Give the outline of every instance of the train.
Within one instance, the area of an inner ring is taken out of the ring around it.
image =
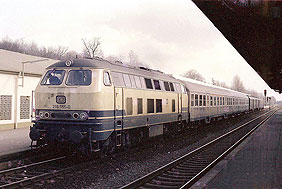
[[[160,135],[165,136],[179,131],[196,123],[209,123],[216,120],[230,117],[241,113],[258,110],[264,108],[263,99],[252,97],[247,94],[202,83],[198,83],[176,78],[171,75],[155,70],[144,67],[128,66],[118,62],[113,63],[101,58],[80,58],[71,60],[60,61],[51,65],[47,68],[35,90],[35,118],[29,134],[33,147],[47,146],[58,147],[74,146],[87,153],[96,152],[110,152],[122,146],[128,146]]]

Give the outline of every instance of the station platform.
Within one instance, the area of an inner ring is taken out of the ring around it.
[[[23,151],[31,149],[30,148],[30,143],[31,141],[29,137],[29,127],[24,127],[26,128],[21,128],[10,130],[4,130],[0,131],[0,156],[8,155],[14,153]]]
[[[245,188],[282,188],[282,110],[280,109],[266,122],[261,126],[251,135],[214,167],[202,178],[191,187],[194,188]]]

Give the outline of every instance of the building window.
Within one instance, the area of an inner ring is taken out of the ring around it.
[[[156,90],[161,90],[161,89],[160,85],[159,80],[153,80],[154,84]]]
[[[199,95],[195,94],[195,106],[196,106],[200,105],[198,103],[198,96]]]
[[[147,99],[147,113],[154,113],[154,99]]]
[[[12,95],[1,95],[0,98],[0,120],[11,120],[12,103]]]
[[[104,74],[104,85],[106,86],[110,86],[111,84],[111,82],[109,72],[105,71]]]
[[[153,89],[153,87],[151,79],[145,78],[145,82],[147,90],[148,89]]]
[[[194,106],[194,94],[191,94],[191,106]]]
[[[136,113],[140,114],[143,114],[143,103],[142,98],[138,98],[137,100],[138,112]]]
[[[156,99],[156,113],[158,113],[162,112],[162,99]]]
[[[201,95],[199,95],[199,106],[202,106],[202,100],[203,96]]]
[[[30,117],[30,97],[28,96],[21,96],[20,99],[20,119],[29,119]]]
[[[174,87],[173,83],[169,83],[170,85],[170,87],[171,91],[175,91],[174,88]]]
[[[170,91],[170,88],[168,82],[164,82],[165,89],[166,91]]]
[[[126,101],[126,111],[127,115],[132,115],[133,113],[133,99],[131,98],[127,98]]]
[[[173,99],[172,102],[172,112],[175,112],[175,99]]]

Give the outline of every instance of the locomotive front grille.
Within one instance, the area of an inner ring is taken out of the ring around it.
[[[68,119],[72,118],[72,115],[69,113],[55,112],[57,113],[51,113],[51,118],[57,118]]]

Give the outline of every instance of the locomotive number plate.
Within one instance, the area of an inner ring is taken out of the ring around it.
[[[66,102],[66,97],[64,96],[56,96],[56,103],[59,104],[65,104]]]

